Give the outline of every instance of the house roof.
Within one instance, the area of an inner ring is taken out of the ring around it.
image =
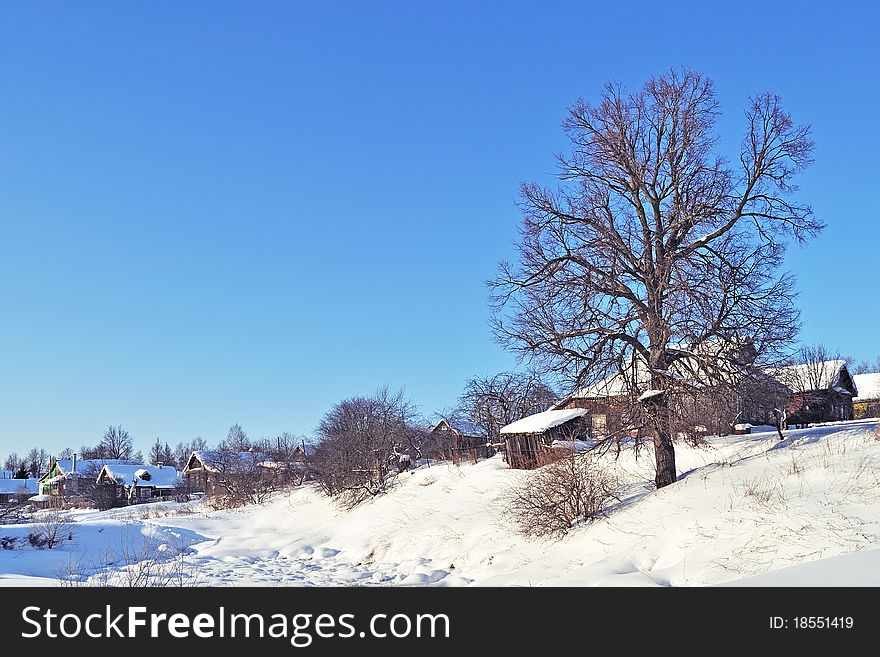
[[[773,369],[768,371],[770,375],[786,385],[792,392],[799,393],[830,389],[840,386],[842,373],[846,367],[846,360],[836,359],[814,363],[791,365]]]
[[[866,401],[871,401],[880,399],[880,373],[869,373],[865,374],[857,374],[852,376],[857,389],[857,396],[853,398],[853,402]]]
[[[113,464],[104,465],[99,476],[106,476],[121,485],[129,485],[133,483],[137,486],[160,488],[175,488],[178,484],[180,474],[174,467],[168,466],[163,467],[141,464]]]
[[[130,460],[108,459],[77,459],[76,466],[76,475],[83,477],[92,477],[102,469],[104,465],[120,465],[134,463]],[[62,475],[73,475],[73,459],[59,459],[54,462],[57,472],[56,477]],[[50,467],[49,471],[40,478],[40,481],[46,480],[48,475],[53,469]]]
[[[572,408],[573,409],[555,410],[552,409],[528,416],[505,426],[500,431],[501,434],[523,434],[542,433],[547,430],[565,423],[576,418],[586,416],[590,411],[586,409]]]
[[[36,478],[20,479],[10,479],[0,479],[0,494],[33,493],[38,492],[38,481]]]
[[[467,419],[459,418],[442,418],[430,429],[430,433],[438,430],[444,423],[454,432],[461,435],[476,437],[485,437],[486,433],[481,427]]]
[[[183,472],[188,471],[194,456],[206,470],[216,472],[226,465],[237,464],[248,466],[253,464],[274,467],[275,461],[267,454],[262,452],[244,451],[237,452],[222,450],[200,450],[192,453]]]

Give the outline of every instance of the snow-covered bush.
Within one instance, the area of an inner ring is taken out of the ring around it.
[[[73,540],[74,532],[74,527],[68,515],[59,511],[49,511],[39,517],[34,524],[33,529],[28,536],[29,543],[34,547],[52,549],[65,540]]]
[[[621,484],[618,479],[595,463],[590,455],[573,453],[534,471],[520,484],[509,492],[507,506],[520,530],[526,535],[542,537],[561,537],[579,522],[592,520],[601,514],[612,500],[618,500]]]

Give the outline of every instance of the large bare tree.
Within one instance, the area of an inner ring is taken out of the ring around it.
[[[699,361],[700,374],[709,377],[711,369],[728,370],[748,342],[755,365],[771,361],[795,335],[799,325],[792,278],[778,272],[786,242],[807,240],[824,226],[797,197],[793,177],[811,162],[812,146],[809,127],[795,124],[776,95],[763,92],[749,99],[745,112],[745,130],[738,153],[728,160],[718,152],[719,140],[715,130],[719,110],[712,81],[696,72],[674,70],[649,80],[639,92],[628,93],[619,85],[607,84],[597,104],[580,101],[571,107],[562,126],[572,142],[570,154],[558,156],[558,186],[522,185],[522,221],[518,264],[501,263],[498,277],[491,282],[495,334],[511,348],[580,385],[630,367],[643,368],[648,395],[639,395],[653,437],[657,488],[676,481],[675,455],[669,413],[671,394],[678,384],[675,363]],[[730,345],[734,348],[699,348],[700,345]]]

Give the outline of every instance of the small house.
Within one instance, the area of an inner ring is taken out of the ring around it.
[[[857,391],[856,396],[852,398],[853,410],[853,419],[880,417],[880,373],[854,374],[853,378]]]
[[[219,449],[215,450],[202,450],[193,452],[188,460],[181,474],[182,483],[188,491],[205,493],[211,495],[217,492],[218,485],[222,479],[232,477],[243,477],[251,479],[259,479],[263,477],[271,477],[275,478],[289,476],[285,468],[279,467],[278,463],[265,453],[253,451],[237,451]]]
[[[151,501],[157,501],[171,497],[177,492],[181,474],[174,467],[161,465],[129,464],[104,464],[95,482],[109,492],[106,496],[107,504],[112,507]]]
[[[796,425],[853,419],[853,398],[858,395],[857,387],[847,368],[845,360],[839,359],[787,366],[771,371],[772,376],[787,386],[791,393],[791,399],[788,409],[788,423]]]
[[[528,416],[505,426],[500,431],[504,444],[508,464],[513,468],[529,469],[541,465],[548,454],[555,444],[573,445],[574,441],[587,439],[589,435],[588,425],[590,410],[585,408],[566,408],[564,409],[552,409]]]

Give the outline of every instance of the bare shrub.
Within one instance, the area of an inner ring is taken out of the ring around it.
[[[572,453],[536,470],[523,484],[513,489],[508,496],[507,502],[509,510],[520,529],[525,535],[543,537],[561,537],[580,521],[591,521],[600,515],[612,500],[619,500],[621,482],[611,474],[597,465],[589,455]]]
[[[33,547],[52,549],[65,540],[73,540],[74,534],[74,526],[68,515],[60,511],[49,511],[39,517],[28,537],[30,543]]]

